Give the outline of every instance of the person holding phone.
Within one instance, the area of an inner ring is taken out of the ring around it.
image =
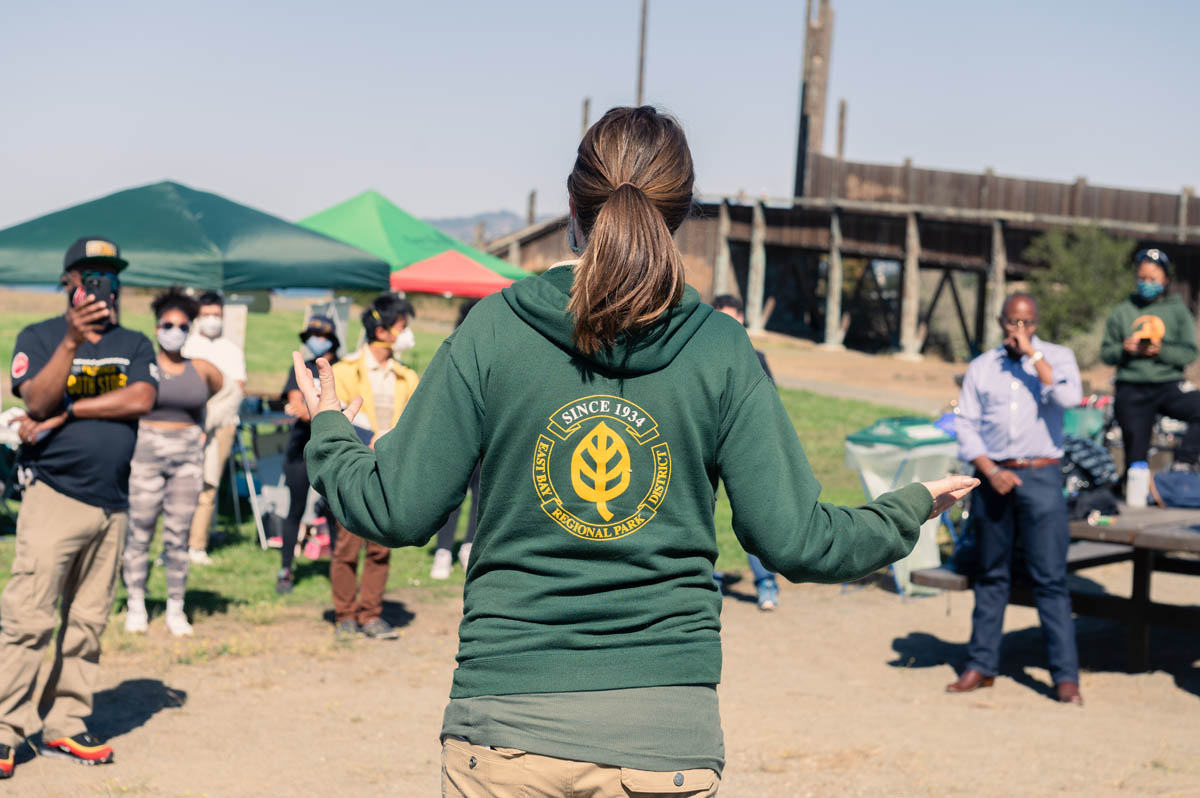
[[[1135,255],[1136,285],[1134,292],[1114,309],[1106,322],[1101,352],[1103,362],[1116,367],[1115,415],[1122,432],[1125,466],[1148,458],[1152,430],[1157,416],[1164,415],[1188,423],[1188,428],[1175,454],[1173,469],[1195,471],[1200,461],[1200,392],[1183,390],[1184,369],[1197,359],[1195,320],[1179,296],[1168,292],[1171,280],[1171,263],[1166,253],[1156,248],[1142,249]]]
[[[97,684],[101,637],[110,614],[128,521],[130,464],[135,447],[138,419],[154,406],[157,393],[154,349],[146,336],[118,325],[119,272],[127,265],[114,241],[94,236],[77,240],[66,252],[61,283],[69,296],[66,314],[28,326],[17,337],[11,367],[13,390],[26,404],[27,415],[21,424],[20,463],[30,474],[18,519],[12,576],[0,598],[0,779],[12,776],[14,749],[41,728],[42,752],[89,764],[112,762],[113,750],[89,733],[84,719],[92,714],[92,694]],[[57,637],[54,666],[40,696],[34,695],[39,666],[52,637]]]

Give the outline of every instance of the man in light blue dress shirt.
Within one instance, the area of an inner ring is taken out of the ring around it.
[[[1077,362],[1071,350],[1036,338],[1037,306],[1031,295],[1017,293],[1007,298],[999,321],[1006,335],[1002,345],[980,355],[970,365],[962,387],[956,424],[960,459],[972,463],[982,483],[972,506],[977,522],[979,570],[974,584],[975,602],[966,670],[946,689],[955,694],[991,686],[997,673],[1005,609],[1009,598],[1014,547],[1021,546],[1046,642],[1051,675],[1058,700],[1082,705],[1078,684],[1078,660],[1066,569],[1069,534],[1061,468],[1064,409],[1080,404],[1082,392]]]

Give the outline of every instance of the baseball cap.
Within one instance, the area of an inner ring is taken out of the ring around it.
[[[306,342],[310,336],[321,336],[329,338],[333,341],[335,349],[340,344],[339,340],[336,333],[336,329],[333,320],[327,316],[321,315],[315,315],[309,319],[304,330],[300,333],[299,337],[302,342]]]
[[[98,236],[91,236],[78,239],[69,247],[64,257],[63,267],[64,271],[83,264],[108,265],[114,271],[118,272],[128,265],[127,261],[121,258],[119,247],[116,243],[106,238]]]
[[[1134,263],[1135,267],[1146,261],[1154,263],[1162,268],[1168,274],[1170,274],[1171,268],[1171,263],[1166,253],[1156,248],[1147,248],[1137,252],[1134,257]]]

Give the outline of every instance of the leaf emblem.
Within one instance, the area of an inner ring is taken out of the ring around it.
[[[594,502],[600,515],[607,521],[612,521],[613,515],[606,503],[622,495],[629,487],[631,475],[630,455],[624,440],[601,420],[582,440],[573,453],[571,463],[571,475],[572,485],[577,495],[586,502]]]

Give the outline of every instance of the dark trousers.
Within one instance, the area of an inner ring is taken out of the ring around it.
[[[305,463],[301,454],[299,458],[285,460],[284,466],[285,482],[290,494],[289,512],[282,524],[281,566],[285,569],[291,569],[293,562],[295,548],[298,541],[300,524],[306,508],[309,488],[309,482]]]
[[[1182,392],[1177,382],[1159,383],[1143,383],[1117,382],[1115,396],[1115,417],[1122,431],[1126,468],[1130,463],[1147,460],[1152,430],[1157,416],[1163,415],[1185,422],[1189,425],[1176,453],[1175,461],[1194,464],[1200,461],[1200,391]]]
[[[478,503],[480,484],[480,466],[477,464],[470,480],[468,488],[471,499],[471,510],[464,544],[472,544],[475,536],[478,516]],[[437,534],[437,548],[451,550],[461,510],[461,505],[451,513],[446,522]]]
[[[330,567],[330,577],[335,617],[335,621],[356,620],[361,626],[380,616],[388,575],[390,559],[390,549],[378,543],[366,541],[338,523]],[[366,552],[360,593],[358,587],[357,572],[359,553],[365,544]]]
[[[968,667],[990,676],[998,673],[1004,614],[1009,600],[1014,550],[1019,546],[1030,578],[1046,644],[1051,675],[1055,684],[1067,681],[1078,682],[1078,659],[1068,587],[1066,562],[1069,539],[1068,520],[1060,466],[1055,465],[1037,469],[1012,469],[1024,483],[1006,495],[999,495],[982,476],[973,506],[979,523],[976,528],[979,571],[975,581],[975,606],[972,619],[972,633],[968,648]]]

